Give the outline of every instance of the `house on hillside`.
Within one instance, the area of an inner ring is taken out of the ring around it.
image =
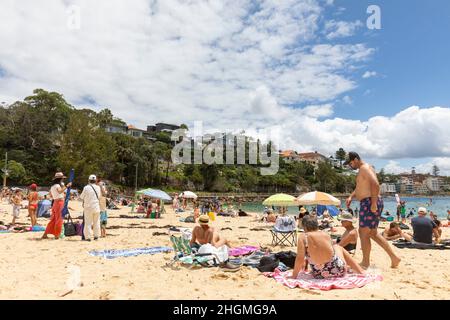
[[[105,130],[106,132],[111,133],[119,133],[126,134],[127,132],[127,127],[128,126],[124,125],[108,124],[110,125],[106,125]]]
[[[299,152],[298,156],[302,162],[303,161],[309,163],[315,167],[316,167],[320,164],[319,163],[329,162],[329,158],[315,151],[316,152],[300,153]]]

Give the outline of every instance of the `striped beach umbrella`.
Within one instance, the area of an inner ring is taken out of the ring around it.
[[[276,194],[271,196],[263,201],[263,205],[268,206],[272,206],[270,205],[277,206],[298,206],[298,204],[295,197],[287,194],[281,194]]]
[[[329,205],[340,206],[341,202],[340,200],[327,193],[315,191],[311,192],[300,195],[296,200],[297,200],[297,205]]]

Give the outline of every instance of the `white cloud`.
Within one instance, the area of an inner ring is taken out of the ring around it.
[[[363,23],[362,22],[358,20],[353,22],[342,21],[330,20],[325,23],[325,31],[327,39],[331,40],[334,39],[338,38],[351,36],[355,34],[358,28],[362,27]]]
[[[363,75],[362,77],[365,79],[377,76],[377,72],[373,71],[366,71]]]
[[[450,157],[437,157],[428,162],[424,163],[418,164],[414,166],[416,173],[427,174],[432,174],[434,164],[440,169],[439,175],[445,175],[450,176]],[[387,173],[399,174],[400,173],[407,173],[411,172],[412,167],[405,167],[400,165],[399,161],[390,160],[383,170]]]
[[[340,95],[355,88],[356,84],[346,72],[349,67],[367,60],[374,51],[362,44],[334,45],[316,43],[323,9],[318,1],[244,1],[187,1],[176,0],[154,1],[138,0],[128,3],[119,0],[107,1],[74,0],[69,2],[61,0],[22,1],[4,0],[0,6],[0,20],[9,30],[0,34],[0,54],[1,68],[7,71],[8,76],[0,79],[0,94],[24,98],[36,87],[62,92],[68,100],[77,105],[84,105],[84,97],[91,97],[98,105],[110,107],[118,116],[142,126],[154,121],[188,122],[197,116],[205,120],[215,119],[217,110],[226,110],[226,121],[240,116],[244,106],[249,106],[252,93],[265,86],[280,105],[298,105],[325,104]],[[69,4],[79,6],[81,10],[81,30],[68,30],[67,25]],[[150,113],[149,119],[141,116]]]
[[[342,100],[344,103],[349,105],[353,104],[353,101],[351,97],[349,96],[344,96]]]
[[[332,104],[325,104],[323,105],[314,105],[308,106],[302,109],[302,113],[306,116],[313,118],[331,117],[330,116],[334,113]]]
[[[374,50],[363,44],[353,43],[336,45],[318,42],[323,31],[320,26],[324,16],[321,0],[300,1],[197,1],[167,0],[162,1],[74,0],[69,2],[81,7],[81,30],[68,30],[67,25],[68,1],[58,0],[26,1],[3,0],[0,5],[0,21],[9,31],[0,33],[0,68],[5,71],[0,79],[0,97],[26,97],[37,87],[60,92],[73,104],[86,106],[85,100],[88,96],[101,106],[109,107],[114,114],[139,127],[162,121],[192,125],[195,120],[202,120],[206,128],[254,131],[260,128],[270,128],[279,135],[279,144],[300,151],[316,150],[331,155],[340,147],[359,151],[362,156],[389,159],[408,157],[450,157],[449,109],[410,107],[392,117],[375,117],[364,121],[332,118],[334,101],[344,95],[356,87],[353,70],[370,58]],[[329,32],[341,36],[355,32],[359,23],[341,24],[333,20]]]

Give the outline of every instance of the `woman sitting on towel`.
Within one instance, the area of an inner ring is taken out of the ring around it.
[[[402,238],[408,241],[411,241],[412,237],[408,234],[403,232],[400,228],[398,223],[397,222],[393,222],[388,225],[390,226],[385,228],[381,235],[387,240],[396,240]]]
[[[344,277],[350,267],[354,273],[362,274],[364,271],[355,260],[353,260],[349,253],[340,246],[334,245],[332,240],[328,234],[319,230],[317,219],[311,216],[305,216],[302,222],[305,233],[299,235],[297,255],[293,272],[292,278],[297,278],[301,270],[306,270],[307,266],[306,262],[308,262],[311,268],[311,273],[314,278],[318,279],[322,279],[334,277]]]

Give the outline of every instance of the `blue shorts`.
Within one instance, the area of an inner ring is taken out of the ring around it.
[[[383,212],[384,206],[383,201],[380,196],[377,203],[377,212],[375,213],[371,212],[371,198],[366,198],[360,201],[359,224],[360,228],[366,227],[370,229],[377,229],[380,221],[382,210]]]

